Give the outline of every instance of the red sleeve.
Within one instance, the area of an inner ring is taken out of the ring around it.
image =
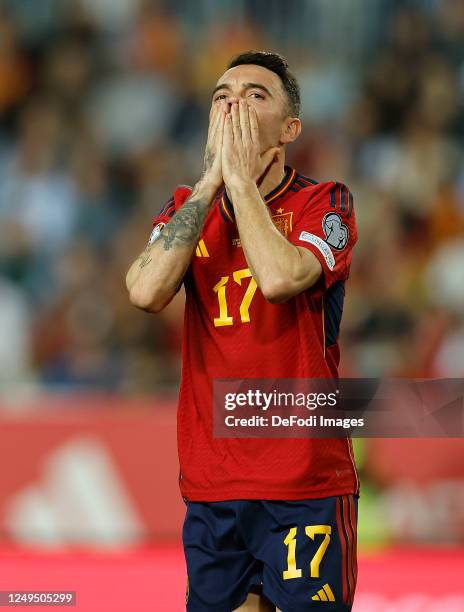
[[[156,239],[161,231],[168,223],[177,210],[181,207],[191,194],[192,188],[185,185],[181,185],[176,188],[173,195],[163,206],[158,214],[152,219],[152,231],[149,239],[148,244],[152,244]]]
[[[308,198],[304,205],[300,216],[297,220],[288,239],[295,245],[309,249],[317,258],[321,264],[323,272],[323,278],[316,284],[327,289],[336,281],[348,279],[352,255],[352,250],[357,240],[357,231],[355,217],[353,197],[350,191],[344,184],[337,182],[328,182],[307,189]]]

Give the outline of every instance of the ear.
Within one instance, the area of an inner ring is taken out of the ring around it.
[[[301,132],[301,122],[299,118],[294,118],[288,117],[284,122],[282,126],[281,136],[280,140],[281,144],[289,144],[297,139]]]

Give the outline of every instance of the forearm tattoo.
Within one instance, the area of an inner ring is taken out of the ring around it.
[[[197,242],[206,216],[208,211],[207,202],[203,199],[191,199],[186,202],[165,227],[160,234],[160,238],[163,242],[163,247],[166,251],[177,246],[193,244]]]
[[[207,146],[204,158],[203,171],[203,175],[210,170],[214,162],[215,156],[214,152],[208,147]]]
[[[168,251],[178,246],[195,244],[199,237],[203,224],[205,218],[208,212],[208,203],[204,198],[196,199],[194,190],[190,200],[186,202],[172,218],[168,224],[164,227],[155,241],[148,245],[137,259],[140,268],[143,268],[152,262],[152,251],[158,239],[162,241],[164,250]]]
[[[151,256],[151,249],[153,245],[148,245],[144,251],[137,259],[137,261],[141,262],[139,264],[140,269],[144,268],[147,265],[152,261]]]

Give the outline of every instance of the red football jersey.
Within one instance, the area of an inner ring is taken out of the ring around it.
[[[272,304],[265,299],[250,273],[241,245],[232,205],[223,189],[219,191],[205,222],[193,259],[184,279],[186,293],[181,384],[178,411],[178,444],[180,464],[180,488],[183,496],[193,501],[215,501],[235,499],[279,499],[286,500],[324,497],[358,492],[359,485],[350,439],[300,439],[213,438],[212,380],[216,378],[336,378],[339,354],[337,341],[344,299],[344,281],[348,278],[352,249],[357,239],[353,198],[346,186],[337,182],[316,183],[286,166],[285,179],[264,199],[274,222],[289,241],[311,251],[322,264],[323,273],[316,285],[282,304]],[[191,189],[181,185],[153,222],[153,237],[190,195]]]

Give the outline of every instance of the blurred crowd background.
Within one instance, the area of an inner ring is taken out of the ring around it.
[[[144,247],[150,233],[151,220],[179,183],[194,184],[201,168],[211,90],[232,55],[246,49],[269,49],[283,53],[301,82],[303,134],[289,152],[289,163],[316,180],[336,179],[347,182],[355,196],[360,237],[355,253],[342,328],[342,376],[462,376],[464,368],[464,6],[462,0],[388,0],[327,2],[323,0],[162,1],[148,0],[4,0],[0,1],[0,364],[0,382],[8,390],[43,388],[95,388],[126,393],[157,392],[178,384],[183,296],[157,318],[135,310],[128,302],[123,280],[129,264]]]
[[[250,49],[266,49],[283,53],[301,83],[303,134],[288,152],[289,163],[318,181],[337,179],[348,184],[354,195],[360,238],[355,250],[342,327],[342,377],[463,377],[464,367],[464,1],[460,0],[195,0],[0,0],[0,389],[8,399],[58,391],[103,391],[129,397],[175,391],[179,380],[183,308],[182,293],[157,317],[136,310],[129,302],[124,281],[128,266],[148,242],[152,220],[178,184],[193,184],[200,174],[212,88],[233,54]],[[405,539],[464,541],[463,473],[457,472],[459,447],[430,445],[427,462],[423,447],[397,447],[371,441],[357,447],[358,462],[364,473],[362,528],[365,540],[387,537],[390,531]],[[438,477],[427,489],[400,484],[415,464],[416,482]]]

